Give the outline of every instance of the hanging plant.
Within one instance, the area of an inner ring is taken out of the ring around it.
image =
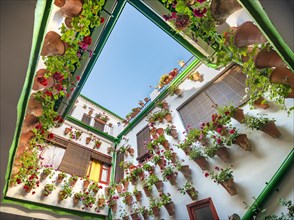
[[[101,147],[102,143],[102,142],[98,137],[95,141],[93,149],[99,149]]]
[[[51,195],[51,193],[55,188],[56,187],[52,184],[46,184],[44,187],[43,195],[46,196],[48,196],[50,193]]]
[[[72,187],[67,183],[65,183],[62,187],[61,191],[59,192],[58,199],[60,201],[66,199],[67,199],[67,198],[72,196]]]
[[[181,193],[185,195],[187,193],[190,197],[193,200],[197,200],[198,195],[198,191],[195,188],[192,182],[191,181],[187,181],[183,187],[179,187],[178,189]]]

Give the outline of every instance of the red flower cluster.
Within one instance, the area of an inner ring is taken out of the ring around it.
[[[48,85],[48,81],[44,76],[41,76],[37,77],[37,82],[44,86],[47,86]]]
[[[105,20],[104,17],[101,17],[100,20],[101,23],[104,23]]]
[[[54,138],[54,134],[53,133],[49,133],[47,136],[47,139],[50,140],[53,138]]]
[[[89,36],[85,36],[83,39],[83,43],[89,46],[90,45],[92,44],[92,38]]]
[[[193,12],[194,16],[199,17],[203,17],[207,11],[207,9],[205,8],[201,10],[199,9],[195,9]]]
[[[56,72],[53,74],[53,78],[57,81],[61,81],[65,78],[64,77],[60,72]]]

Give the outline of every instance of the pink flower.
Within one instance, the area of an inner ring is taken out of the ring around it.
[[[206,1],[207,0],[197,0],[197,2],[202,3]]]
[[[82,78],[80,76],[76,76],[76,80],[78,81]]]
[[[230,134],[234,134],[235,132],[235,130],[233,128],[231,131],[230,129]]]

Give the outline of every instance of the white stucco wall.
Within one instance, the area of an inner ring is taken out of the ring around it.
[[[280,111],[278,107],[269,101],[271,107],[267,110],[250,110],[247,104],[244,108],[244,112],[253,115],[260,113],[267,113],[269,118],[276,118],[276,124],[283,135],[278,139],[274,139],[260,131],[253,131],[240,124],[236,121],[232,120],[232,124],[240,130],[240,133],[246,133],[248,137],[253,150],[248,152],[235,145],[230,148],[231,161],[226,163],[217,158],[212,159],[208,159],[211,171],[215,166],[224,167],[228,167],[231,163],[234,167],[234,178],[238,192],[236,196],[230,196],[222,186],[215,183],[210,178],[206,178],[202,171],[194,161],[190,161],[183,151],[172,145],[178,143],[172,137],[166,136],[170,143],[172,148],[176,151],[179,159],[185,159],[184,164],[188,164],[192,172],[192,180],[199,193],[198,200],[211,197],[220,219],[227,219],[229,215],[236,213],[242,216],[246,211],[244,203],[251,204],[253,196],[257,197],[265,186],[265,182],[268,182],[291,150],[293,146],[293,113],[288,117],[286,112]],[[205,82],[201,83],[188,80],[184,81],[180,86],[183,91],[183,98],[169,96],[165,99],[169,104],[173,119],[173,123],[177,128],[179,135],[179,140],[183,140],[185,136],[183,133],[185,130],[178,112],[176,109],[193,95],[206,82],[217,75],[218,71],[209,68],[202,64],[198,69],[200,73],[204,73]],[[164,182],[164,193],[170,192],[176,208],[176,214],[174,218],[170,218],[165,208],[161,207],[161,219],[189,219],[186,207],[186,205],[192,202],[189,196],[180,194],[176,186],[171,186],[169,182]],[[128,143],[135,148],[135,158],[128,157],[124,159],[136,163],[137,151],[136,134],[147,125],[147,121],[143,119],[125,136],[129,139]],[[149,206],[148,198],[145,196],[142,187],[140,180],[136,187],[143,192],[143,199],[141,205]],[[177,178],[178,186],[183,186],[186,180],[180,172]],[[156,166],[156,175],[162,180],[159,168]],[[155,187],[153,187],[153,195],[158,198],[158,193]],[[167,124],[155,124],[156,128],[161,127],[165,128]],[[293,100],[287,100],[286,104],[293,107]],[[129,185],[129,191],[133,192],[134,186]],[[114,216],[119,217],[121,213],[118,213]],[[121,142],[121,145],[127,143]],[[126,210],[130,210],[127,206]]]

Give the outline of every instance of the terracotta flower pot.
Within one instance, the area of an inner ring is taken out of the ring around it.
[[[23,190],[27,193],[30,193],[33,188],[31,187],[27,188]]]
[[[176,163],[177,161],[177,154],[174,152],[173,151],[171,159],[172,163]]]
[[[98,206],[99,208],[103,208],[105,205],[105,198],[98,198]]]
[[[116,187],[117,192],[120,193],[121,193],[122,189],[122,185],[121,184],[117,184]]]
[[[57,179],[57,183],[61,183],[63,181],[64,177],[62,175],[58,175]]]
[[[149,214],[147,210],[143,212],[142,215],[144,219],[145,220],[147,220],[149,218]]]
[[[41,180],[45,180],[49,175],[50,174],[41,173],[41,177],[40,175]]]
[[[23,122],[22,131],[24,133],[26,133],[34,128],[38,125],[39,121],[38,117],[34,116],[36,115],[31,114],[27,114]]]
[[[193,189],[186,190],[187,194],[189,195],[192,200],[197,200],[197,196],[198,198],[197,193],[195,188],[191,188]]]
[[[131,205],[133,200],[133,197],[131,195],[127,195],[125,198],[126,202],[127,205]]]
[[[273,121],[270,121],[261,128],[260,129],[260,130],[274,138],[278,138],[282,135],[281,134],[276,125]]]
[[[288,68],[284,67],[276,67],[272,72],[270,76],[270,81],[274,83],[280,83],[284,84],[289,85],[292,87],[294,87],[294,73],[289,70]]]
[[[157,165],[161,168],[165,167],[164,166],[164,159],[162,158],[158,161]]]
[[[283,67],[286,65],[282,58],[279,55],[275,50],[270,50],[264,49],[260,51],[259,51],[256,57],[255,58],[255,67],[259,69],[263,68],[276,67]]]
[[[128,151],[130,155],[130,156],[134,156],[134,148],[129,148]]]
[[[161,216],[160,215],[160,208],[156,207],[154,207],[152,208],[153,214],[155,217]]]
[[[143,181],[145,177],[144,171],[140,173],[139,172],[138,176],[141,181]]]
[[[83,0],[55,0],[54,4],[58,7],[60,7],[63,12],[69,17],[75,17],[79,15],[82,10]]]
[[[152,195],[152,190],[149,190],[147,186],[146,186],[144,187],[143,188],[143,189],[147,197],[151,197]]]
[[[111,208],[112,212],[116,212],[117,210],[117,203],[113,204],[109,206]]]
[[[142,193],[143,192],[139,191],[135,194],[135,197],[137,201],[141,201],[142,197]]]
[[[229,156],[228,148],[224,147],[220,147],[217,151],[216,154],[219,158],[225,162],[229,161],[230,157]]]
[[[137,178],[136,177],[132,177],[131,180],[132,185],[136,185],[137,181]]]
[[[90,181],[88,180],[84,180],[83,184],[83,188],[85,191],[88,187],[90,183]]]
[[[61,36],[57,33],[53,31],[51,31],[47,33],[45,37],[43,47],[41,53],[42,56],[48,56],[63,55],[65,52],[66,48],[64,42],[61,40]]]
[[[109,187],[105,187],[105,196],[108,196],[109,194],[109,192],[111,188]]]
[[[177,175],[174,173],[171,174],[166,176],[171,185],[176,185],[177,183]]]
[[[171,129],[170,134],[174,139],[178,139],[178,133],[176,129]]]
[[[294,98],[294,87],[291,87],[291,92],[284,98]]]
[[[195,159],[194,160],[197,164],[202,170],[208,170],[208,162],[205,157],[201,156]]]
[[[168,114],[164,116],[165,120],[170,123],[172,122],[172,118],[171,114]]]
[[[124,181],[123,184],[125,190],[127,190],[129,185],[129,181]]]
[[[74,187],[77,181],[75,180],[71,180],[73,181],[69,181],[71,182],[69,183],[71,187]]]
[[[65,128],[64,133],[64,135],[67,135],[71,130],[71,128]]]
[[[182,166],[181,167],[180,171],[184,176],[185,178],[189,180],[190,178],[191,180],[191,171],[189,167],[189,165],[184,165]]]
[[[36,116],[37,117],[41,116],[43,112],[43,109],[41,101],[37,100],[35,94],[32,94],[30,97],[29,102],[28,100],[27,112],[30,114],[32,114]]]
[[[246,134],[241,134],[239,135],[238,135],[234,141],[234,143],[238,145],[243,149],[246,151],[251,151],[251,147],[250,145]]]
[[[257,44],[266,43],[267,41],[267,40],[257,26],[252,23],[254,22],[248,21],[238,27],[235,33],[234,40],[235,45],[238,47],[246,47],[253,44]]]
[[[221,24],[233,13],[238,10],[242,8],[242,7],[238,2],[237,0],[212,0],[210,7],[211,15],[213,18]]]
[[[156,128],[156,133],[159,135],[163,135],[164,133],[164,129],[162,128],[158,128],[157,130]]]
[[[77,205],[80,199],[78,197],[74,196],[73,199],[73,204],[76,205]]]
[[[28,144],[31,139],[35,136],[33,132],[31,131],[29,131],[25,133],[21,133],[21,134],[19,142],[19,146],[26,145]]]
[[[198,71],[194,73],[190,76],[190,78],[191,80],[197,82],[197,81],[202,82],[203,82],[204,79],[202,73],[201,75]]]
[[[72,17],[66,17],[64,21],[64,22],[66,26],[66,27],[71,28],[73,27],[71,23],[72,23]]]
[[[133,213],[132,215],[131,213],[132,220],[140,220],[139,214],[137,213]]]
[[[166,139],[165,141],[160,144],[164,147],[164,149],[168,150],[169,148],[169,143]]]
[[[229,181],[223,182],[221,184],[227,191],[230,195],[236,195],[237,193],[237,191],[235,185],[234,180],[232,177],[231,179],[227,180]]]
[[[45,78],[44,76],[47,71],[46,69],[41,69],[39,70],[38,70],[34,78],[34,82],[32,88],[35,92],[36,91],[43,89],[52,87],[54,85],[54,81],[53,77],[51,77]]]
[[[183,150],[188,157],[190,155],[191,149],[190,147],[187,147],[184,149]]]
[[[154,183],[154,184],[156,187],[158,191],[158,192],[162,192],[163,190],[163,184],[162,180],[160,180]]]
[[[170,203],[164,204],[164,205],[170,216],[173,216],[175,213],[175,206],[173,202],[168,202]]]
[[[238,121],[239,123],[243,124],[245,120],[245,116],[243,110],[244,109],[238,108],[233,112],[231,117]]]
[[[129,216],[125,216],[121,218],[124,220],[129,220]]]
[[[181,89],[177,89],[174,91],[174,95],[175,93],[179,98],[182,94],[182,90]]]
[[[257,108],[266,109],[270,107],[267,103],[263,103],[265,104],[261,103],[265,100],[263,99],[265,98],[261,97],[257,99],[254,103],[254,107]]]
[[[92,139],[90,138],[92,137],[87,137],[86,140],[86,144],[89,144]]]

